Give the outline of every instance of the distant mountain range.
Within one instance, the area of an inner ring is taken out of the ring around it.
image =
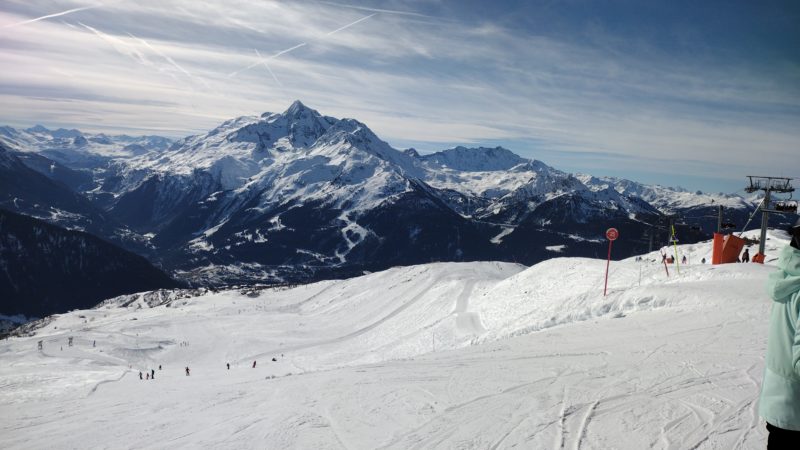
[[[423,156],[413,149],[395,150],[358,120],[327,117],[297,101],[284,112],[232,119],[206,133],[172,141],[165,138],[94,135],[74,130],[51,130],[38,126],[24,130],[0,127],[0,140],[7,150],[0,150],[0,178],[15,181],[0,183],[0,207],[92,233],[144,255],[180,279],[197,284],[220,284],[253,281],[294,281],[352,275],[394,266],[434,261],[502,260],[530,264],[555,256],[605,256],[604,230],[613,225],[622,232],[613,256],[620,258],[648,250],[651,239],[656,248],[666,244],[668,215],[677,215],[676,232],[684,243],[708,238],[716,225],[717,206],[724,205],[726,219],[742,226],[755,207],[753,199],[646,185],[623,179],[569,174],[501,148],[454,148]]]

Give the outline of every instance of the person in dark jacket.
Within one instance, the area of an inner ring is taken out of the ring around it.
[[[749,249],[745,249],[744,253],[742,254],[741,261],[745,263],[750,261]]]
[[[252,368],[255,368],[256,366],[256,361],[253,361]]]
[[[759,415],[765,419],[769,433],[768,442],[768,449],[795,449],[800,441],[800,219],[790,230],[792,237],[791,244],[782,250],[777,264],[778,270],[769,276],[767,287],[773,301],[771,314],[764,373],[759,403]]]
[[[155,371],[154,369],[151,369],[151,379],[154,379],[154,375]]]

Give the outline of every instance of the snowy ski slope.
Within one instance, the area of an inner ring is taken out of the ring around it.
[[[33,336],[0,341],[0,448],[306,448],[310,449],[435,448],[703,449],[764,448],[767,436],[755,411],[762,370],[770,303],[763,290],[770,264],[701,265],[700,258],[710,259],[710,243],[680,246],[690,263],[666,275],[657,253],[610,264],[609,296],[602,296],[605,261],[562,257],[528,268],[510,263],[440,263],[397,268],[352,279],[262,291],[234,290],[168,300],[151,308],[143,298],[119,297],[95,309],[60,315]],[[771,231],[768,256],[787,243],[785,233]],[[139,371],[155,370],[155,379],[139,381]]]

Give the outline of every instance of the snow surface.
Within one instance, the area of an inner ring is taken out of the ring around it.
[[[55,316],[32,336],[0,341],[0,447],[5,448],[510,448],[765,448],[764,424],[756,415],[770,304],[763,287],[772,266],[755,264],[708,265],[696,263],[711,251],[709,242],[678,247],[691,264],[671,267],[667,277],[658,252],[610,264],[609,296],[602,296],[605,260],[557,258],[529,267],[497,262],[443,263],[397,268],[356,278],[293,287],[221,291],[166,291],[114,298],[94,309]],[[788,236],[770,231],[767,255],[776,255]],[[137,373],[155,368],[156,380],[140,381]]]

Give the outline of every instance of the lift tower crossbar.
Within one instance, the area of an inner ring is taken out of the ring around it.
[[[771,207],[771,193],[790,193],[795,190],[791,183],[794,178],[778,177],[754,176],[748,175],[749,182],[749,186],[745,188],[745,192],[752,193],[758,191],[764,191],[764,200],[761,204],[760,208],[762,212],[762,220],[759,247],[759,254],[764,256],[765,248],[766,234],[769,212],[774,211]]]

